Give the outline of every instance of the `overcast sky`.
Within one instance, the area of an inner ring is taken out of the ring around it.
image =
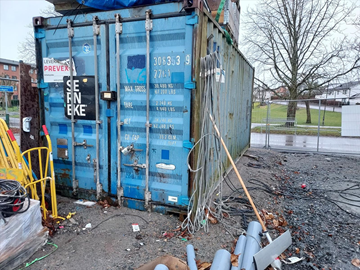
[[[16,61],[20,60],[18,53],[18,46],[25,38],[28,32],[33,30],[27,26],[32,25],[32,18],[40,15],[40,11],[44,9],[48,6],[53,6],[44,0],[0,0],[0,58],[3,58]]]

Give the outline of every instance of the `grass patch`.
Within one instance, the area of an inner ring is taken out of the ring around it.
[[[294,127],[290,128],[280,127],[271,126],[270,133],[271,134],[278,134],[295,135],[299,135],[316,136],[318,135],[318,131],[316,127],[312,128],[300,127]],[[341,128],[334,128],[328,129],[324,128],[320,128],[320,136],[337,137],[341,137]],[[253,128],[252,127],[251,131],[257,133],[266,133],[266,127],[264,126],[261,128],[260,126]]]
[[[20,106],[15,106],[11,107],[8,107],[8,112],[20,112],[19,107]],[[5,110],[6,112],[5,107],[3,110],[2,107],[0,107],[0,112],[4,114],[5,114]]]
[[[307,116],[306,113],[306,108],[298,107],[296,114],[297,125],[310,125],[317,126],[318,124],[318,117],[319,111],[316,109],[310,109],[312,124],[307,124],[306,121]],[[341,127],[341,113],[339,112],[325,111],[325,117],[324,126],[334,126]],[[259,103],[255,103],[254,109],[252,111],[252,123],[262,123],[262,119],[266,119],[267,113],[267,106],[259,106]],[[271,104],[270,109],[270,118],[286,118],[287,110],[287,105],[275,104]],[[324,113],[322,109],[320,116],[320,125],[322,125],[322,121]]]

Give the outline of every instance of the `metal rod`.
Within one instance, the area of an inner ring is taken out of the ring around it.
[[[69,46],[69,64],[70,74],[71,96],[71,125],[72,141],[71,145],[72,149],[72,176],[73,194],[77,196],[78,188],[78,181],[76,180],[75,163],[75,129],[74,108],[74,93],[73,72],[73,68],[72,47],[72,39],[74,36],[74,30],[72,26],[72,22],[69,18],[67,21],[68,36]]]
[[[318,121],[318,127],[317,142],[317,152],[319,152],[319,144],[320,128],[320,123],[321,107],[321,100],[319,100],[319,106]]]
[[[115,14],[116,24],[115,23],[116,39],[116,66],[117,66],[116,70],[117,92],[117,129],[118,133],[117,140],[117,178],[118,176],[117,183],[117,195],[118,203],[121,207],[121,197],[123,196],[123,192],[121,186],[121,124],[122,126],[121,117],[121,106],[120,83],[120,36],[119,36],[122,32],[122,24],[120,21],[121,18],[119,14]]]
[[[145,208],[148,208],[149,201],[151,195],[149,191],[149,135],[150,129],[149,131],[150,125],[149,121],[150,101],[150,32],[152,29],[152,20],[150,19],[151,11],[152,10],[147,10],[146,13],[146,19],[145,23],[146,33],[146,56],[147,54],[146,61],[146,125],[145,123],[146,129],[146,166],[145,199]]]
[[[95,86],[95,103],[96,125],[96,183],[97,199],[100,199],[102,191],[102,187],[100,183],[99,170],[99,163],[100,159],[99,158],[100,154],[99,149],[99,127],[100,123],[99,118],[99,99],[98,78],[98,69],[97,48],[97,36],[99,35],[100,29],[99,25],[97,25],[98,17],[94,15],[93,20],[93,31],[94,53],[94,64]]]
[[[268,146],[269,141],[268,139],[270,130],[269,125],[269,119],[270,107],[270,103],[268,100],[267,106],[267,110],[266,125],[266,129],[265,144],[265,148],[268,149],[269,145]]]
[[[242,187],[257,218],[264,232],[268,231],[267,230],[263,221],[260,216],[258,211],[243,181],[234,162],[228,150],[226,145],[221,136],[220,132],[217,127],[215,122],[211,114],[209,112],[209,116],[214,128],[227,155],[233,168],[236,175]]]

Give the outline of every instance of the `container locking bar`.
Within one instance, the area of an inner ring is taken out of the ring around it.
[[[98,201],[101,197],[102,191],[102,185],[100,184],[99,167],[99,158],[100,154],[99,147],[99,126],[101,122],[99,120],[99,99],[98,78],[98,69],[97,48],[97,38],[100,33],[100,25],[98,25],[98,17],[94,15],[93,20],[93,31],[94,53],[94,58],[95,92],[95,103],[96,125],[96,163],[94,168],[96,175],[96,187],[97,197]]]
[[[78,180],[76,180],[75,165],[75,124],[76,120],[74,118],[74,91],[73,72],[72,43],[72,39],[74,36],[74,29],[72,26],[72,21],[68,18],[67,22],[69,49],[69,65],[70,73],[71,95],[71,122],[72,144],[72,177],[73,195],[77,196],[78,188]]]
[[[128,155],[129,153],[140,152],[144,150],[140,149],[135,149],[133,144],[130,145],[125,147],[121,146],[120,145],[119,151],[121,151],[124,155]]]
[[[136,159],[133,164],[123,164],[124,166],[133,167],[135,171],[139,171],[139,169],[145,169],[147,168],[146,164],[138,164],[138,162]]]
[[[88,145],[86,140],[82,140],[84,141],[82,143],[74,142],[74,146],[83,146],[84,150],[85,149],[88,147],[93,147],[93,145]]]
[[[121,120],[121,106],[120,83],[120,34],[122,33],[123,27],[121,22],[121,18],[120,14],[115,14],[115,18],[116,22],[115,21],[116,43],[116,73],[117,105],[117,129],[118,133],[117,142],[117,146],[119,150],[117,154],[117,196],[119,206],[122,205],[123,189],[121,186],[121,152],[120,154],[121,148],[121,127],[124,123]]]
[[[153,28],[153,23],[151,19],[150,20],[151,13],[152,13],[150,9],[145,11],[146,17],[145,23],[146,35],[146,90],[146,125],[145,123],[146,129],[146,166],[145,199],[145,208],[149,210],[150,210],[149,206],[149,202],[151,199],[151,194],[149,190],[149,148],[150,150],[149,144],[149,140],[150,136],[149,135],[151,124],[149,123],[150,101],[150,32]]]

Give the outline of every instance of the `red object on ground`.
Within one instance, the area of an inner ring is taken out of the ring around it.
[[[303,188],[306,188],[306,184],[302,184],[301,187],[301,188],[305,189]]]

